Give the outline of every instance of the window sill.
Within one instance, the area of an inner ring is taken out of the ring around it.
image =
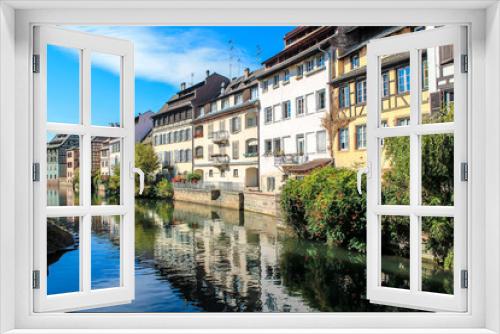
[[[285,80],[287,81],[283,81],[282,85],[286,85],[290,84],[290,80]]]

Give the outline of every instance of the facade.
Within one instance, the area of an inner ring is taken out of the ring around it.
[[[114,138],[109,141],[109,176],[114,175],[115,171],[120,168],[121,154],[120,148],[121,144],[121,139],[117,138]]]
[[[110,170],[110,149],[109,142],[107,143],[102,145],[102,146],[99,152],[100,154],[100,169],[101,176],[109,177],[111,175]]]
[[[259,179],[258,174],[259,161],[258,140],[259,88],[256,78],[257,72],[251,72],[245,68],[244,75],[231,81],[226,88],[226,82],[222,83],[219,96],[198,107],[195,111],[195,117],[193,123],[193,150],[194,172],[202,176],[204,183],[217,185],[222,188],[226,186],[231,189],[257,188]]]
[[[75,177],[78,173],[79,165],[80,152],[78,147],[70,147],[66,152],[66,161],[67,165],[66,170],[66,175],[67,181],[72,183],[73,182]]]
[[[154,114],[155,113],[150,110],[147,111],[142,113],[139,113],[135,118],[135,143],[139,143],[143,142],[147,138],[151,131],[153,127],[153,118],[152,118]]]
[[[337,111],[337,124],[338,130],[333,132],[333,143],[332,147],[334,162],[337,167],[357,168],[365,165],[367,157],[366,148],[366,124],[367,120],[366,97],[366,45],[369,39],[411,32],[423,28],[419,27],[353,27],[346,33],[351,43],[348,47],[336,49],[336,55],[332,70],[331,91],[334,107]],[[421,104],[420,109],[423,117],[429,117],[438,112],[446,105],[453,101],[453,50],[450,45],[435,48],[422,50]],[[381,125],[391,127],[408,125],[410,117],[409,54],[389,55],[382,60],[382,96],[383,113],[381,117]]]
[[[330,41],[337,27],[298,27],[284,36],[285,46],[284,50],[265,61],[263,72],[259,75],[261,114],[259,118],[260,176],[260,189],[264,192],[279,192],[282,184],[290,174],[287,169],[320,159],[330,159],[328,136],[325,129],[322,125],[322,120],[330,107],[329,88],[330,57],[331,53]]]
[[[47,143],[47,177],[48,181],[56,181],[62,179],[66,180],[67,174],[67,164],[66,160],[67,156],[67,150],[72,147],[79,147],[79,136],[75,135],[57,134]]]
[[[216,73],[211,74],[207,71],[206,79],[190,87],[186,88],[185,83],[181,84],[181,90],[168,100],[158,113],[153,116],[153,128],[151,134],[153,147],[161,162],[161,174],[171,177],[177,175],[186,174],[192,172],[193,168],[192,161],[193,143],[192,138],[192,126],[194,110],[216,97],[220,94],[220,88],[222,83],[228,84],[229,80],[225,77]]]

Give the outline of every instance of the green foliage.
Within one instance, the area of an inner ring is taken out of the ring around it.
[[[174,190],[171,182],[170,182],[166,179],[164,179],[157,183],[155,188],[156,196],[157,198],[168,199],[172,199],[174,194]]]
[[[111,196],[112,195],[119,195],[120,191],[120,164],[116,164],[113,168],[113,174],[109,177],[108,186],[108,190]]]
[[[202,176],[199,174],[195,172],[193,173],[188,173],[186,177],[187,182],[196,183],[201,180]]]
[[[422,205],[438,205],[449,206],[453,205],[454,163],[454,139],[453,134],[421,135],[421,158]],[[390,162],[390,167],[383,173],[382,188],[382,200],[384,204],[396,204],[409,205],[409,183],[410,143],[408,137],[385,138],[384,146],[386,159]],[[422,220],[422,229],[426,242],[425,250],[433,255],[435,261],[441,264],[445,263],[448,267],[452,266],[453,254],[453,219],[438,217],[428,217]],[[405,254],[409,252],[409,233],[401,233],[403,217],[393,217],[382,235],[385,244],[390,244],[397,234],[399,249],[391,252]],[[439,112],[423,117],[423,123],[439,123],[453,121],[453,106],[449,105]]]
[[[79,169],[80,168],[76,168],[74,171],[73,182],[72,187],[74,191],[79,191],[80,178]]]
[[[366,195],[359,195],[356,190],[356,172],[345,168],[324,167],[315,171],[301,180],[290,180],[285,184],[281,196],[281,206],[284,213],[285,221],[294,228],[297,233],[304,238],[327,241],[351,250],[364,251],[366,240],[365,231],[366,219],[365,215],[366,209]]]
[[[150,181],[153,179],[156,172],[160,167],[160,162],[158,157],[155,153],[152,146],[148,144],[140,143],[135,144],[135,166],[139,168],[143,171],[145,175],[146,181]]]

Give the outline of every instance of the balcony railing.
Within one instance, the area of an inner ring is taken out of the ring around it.
[[[274,165],[276,166],[291,165],[295,165],[304,163],[308,161],[308,156],[306,155],[292,154],[284,154],[286,155],[276,156],[274,158]]]
[[[210,157],[212,157],[213,164],[217,166],[220,166],[229,164],[230,158],[227,154],[214,154]]]
[[[224,143],[228,141],[229,139],[229,132],[226,130],[218,130],[220,131],[213,132],[213,134],[212,141],[215,143]]]

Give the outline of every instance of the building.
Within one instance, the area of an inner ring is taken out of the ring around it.
[[[332,149],[335,166],[340,167],[357,168],[364,165],[367,159],[366,146],[366,124],[367,120],[366,91],[366,62],[367,44],[371,38],[382,38],[388,36],[405,33],[411,33],[424,27],[352,27],[346,31],[347,39],[351,43],[345,47],[336,49],[336,55],[332,68],[331,93],[334,102],[332,108],[337,111],[336,120],[336,130],[332,131],[333,142]],[[450,45],[435,48],[422,50],[421,105],[420,110],[424,119],[439,111],[446,105],[453,101],[453,50]],[[387,55],[381,62],[382,88],[382,100],[383,112],[381,116],[381,125],[391,127],[408,125],[410,117],[410,79],[409,54]]]
[[[153,147],[161,162],[161,174],[169,176],[173,176],[192,172],[192,149],[193,151],[192,131],[193,111],[197,109],[220,94],[220,88],[222,83],[228,84],[230,80],[225,77],[216,73],[211,74],[207,71],[206,79],[189,87],[182,83],[180,91],[170,98],[160,110],[160,111],[153,116],[153,129],[151,134],[152,138]]]
[[[261,115],[259,119],[260,173],[260,189],[265,192],[279,192],[282,184],[290,174],[288,169],[307,163],[310,170],[324,164],[325,159],[330,159],[328,136],[325,129],[322,125],[322,120],[329,109],[330,101],[329,94],[330,60],[331,50],[330,41],[337,27],[315,27],[309,26],[296,28],[284,36],[285,47],[282,51],[263,62],[264,70],[259,74]]]
[[[257,73],[245,68],[244,75],[231,81],[227,86],[224,80],[221,85],[219,96],[198,107],[195,111],[195,115],[193,123],[193,132],[194,172],[200,174],[206,184],[213,184],[223,189],[226,187],[232,189],[257,188],[259,179],[258,174],[259,161],[258,140],[259,89],[256,77]]]
[[[149,110],[143,113],[139,113],[135,118],[135,143],[139,143],[143,142],[148,136],[150,134],[153,127],[153,118],[154,112]]]
[[[120,168],[121,154],[121,139],[119,138],[113,138],[109,140],[109,176],[114,175],[116,171]]]
[[[66,152],[66,161],[67,165],[66,170],[66,175],[67,181],[73,183],[75,176],[78,177],[78,171],[79,167],[80,155],[79,147],[70,147]]]
[[[110,153],[109,138],[108,141],[102,145],[99,151],[100,157],[100,164],[99,168],[101,176],[108,177],[111,175],[110,166]]]
[[[62,178],[66,179],[67,175],[67,150],[72,147],[79,147],[79,136],[75,135],[57,134],[47,143],[47,180],[52,181],[60,180]]]

